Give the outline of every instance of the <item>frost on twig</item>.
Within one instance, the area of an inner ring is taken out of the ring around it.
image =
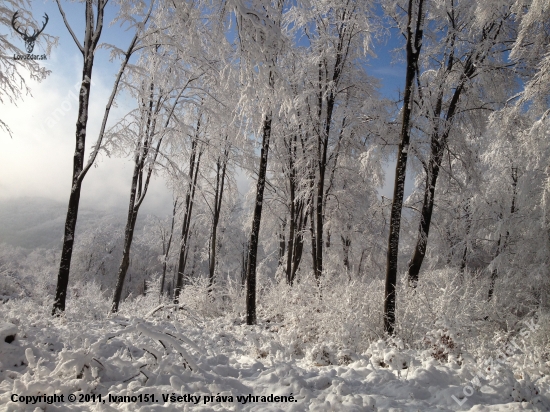
[[[199,321],[195,316],[193,316],[187,307],[183,305],[177,304],[172,304],[168,305],[164,304],[160,304],[152,310],[145,315],[145,318],[148,318],[152,316],[157,312],[163,309],[172,309],[183,310],[187,312],[187,316],[196,323],[200,322]]]
[[[135,330],[152,339],[155,340],[161,341],[168,344],[181,355],[185,362],[190,368],[190,369],[195,371],[199,370],[199,368],[193,359],[181,345],[179,340],[173,336],[150,329],[142,323],[136,326]],[[186,343],[191,345],[198,349],[190,340],[186,339]]]

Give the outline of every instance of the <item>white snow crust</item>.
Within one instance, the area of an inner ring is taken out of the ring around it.
[[[0,332],[18,330],[16,341],[0,344],[0,411],[159,411],[163,410],[224,411],[445,411],[469,410],[478,412],[531,410],[547,411],[550,380],[546,375],[533,384],[527,374],[516,376],[508,370],[499,371],[491,380],[480,380],[470,396],[465,396],[465,387],[471,384],[476,369],[469,362],[441,362],[425,351],[407,350],[381,340],[370,345],[369,350],[362,354],[336,349],[330,342],[314,345],[302,354],[281,344],[278,338],[279,325],[272,321],[249,327],[240,319],[225,317],[203,320],[193,319],[187,312],[171,308],[158,310],[141,318],[117,317],[98,320],[55,318],[30,314],[18,314],[13,308],[3,315],[10,317],[11,324],[2,324]],[[49,404],[43,401],[32,404],[11,401],[13,393],[19,396],[58,395],[101,394],[103,402],[68,402]],[[236,396],[292,396],[293,402],[244,402]],[[109,402],[108,394],[119,396],[155,395],[155,402]],[[162,395],[193,395],[193,401],[173,402],[163,400]]]

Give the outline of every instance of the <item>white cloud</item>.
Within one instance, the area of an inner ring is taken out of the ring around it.
[[[64,202],[68,201],[72,172],[72,163],[75,144],[75,125],[77,116],[79,79],[82,57],[76,54],[68,55],[59,49],[49,57],[48,65],[53,74],[40,84],[29,80],[33,95],[15,105],[4,105],[1,118],[8,123],[14,133],[12,139],[5,133],[0,133],[0,198],[7,198],[25,196],[38,196],[51,198]],[[128,201],[132,167],[130,159],[108,158],[104,155],[99,158],[97,166],[91,169],[84,180],[80,205],[100,209],[124,208]],[[111,88],[116,65],[102,65],[94,68],[88,131],[86,156],[90,153],[90,146],[95,143]],[[143,207],[146,212],[169,213],[172,196],[160,179],[155,179]],[[132,102],[123,100],[110,114],[111,123],[122,115]]]

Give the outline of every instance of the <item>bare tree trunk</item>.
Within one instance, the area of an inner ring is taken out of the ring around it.
[[[288,284],[292,286],[301,259],[303,247],[303,233],[307,220],[304,223],[304,200],[296,198],[297,184],[296,174],[297,136],[295,134],[294,138],[289,140],[288,150],[289,160],[289,192],[290,196],[289,203],[289,209],[290,213],[289,220],[289,236],[287,248],[286,269],[286,279]]]
[[[325,185],[328,145],[330,132],[335,101],[335,96],[331,90],[326,106],[327,106],[327,111],[323,133],[320,133],[318,137],[318,179],[316,185],[315,233],[316,249],[316,261],[314,273],[318,282],[323,272],[323,239],[325,208]],[[334,83],[338,83],[341,67],[340,69],[341,50],[339,50],[337,56],[337,60],[335,64],[335,72],[332,79]],[[330,245],[330,238],[329,236],[327,247]]]
[[[512,187],[512,199],[510,213],[511,215],[515,213],[516,210],[515,205],[517,193],[517,183],[518,179],[517,172],[517,167],[511,167]],[[490,284],[488,292],[488,302],[493,298],[494,292],[495,283],[498,276],[498,272],[497,263],[495,263],[495,266],[492,271],[491,275]],[[505,237],[504,243],[501,250],[501,240],[502,236],[499,233],[499,238],[497,242],[497,247],[493,261],[496,260],[500,254],[507,246],[509,238],[509,231],[507,231]]]
[[[412,108],[412,98],[414,81],[423,33],[423,10],[424,0],[409,0],[408,9],[407,41],[406,48],[407,60],[406,75],[402,113],[402,126],[400,136],[400,143],[398,148],[393,196],[390,219],[390,226],[388,242],[386,275],[384,299],[384,328],[386,333],[393,336],[395,325],[395,290],[397,279],[397,270],[400,226],[406,174],[407,160],[410,138],[410,124]],[[416,27],[413,35],[413,15],[416,15]]]
[[[302,257],[303,247],[303,233],[306,229],[307,225],[307,218],[308,214],[303,210],[308,208],[306,205],[305,209],[303,200],[296,201],[294,198],[294,202],[291,203],[291,208],[290,229],[287,254],[287,265],[286,269],[287,283],[291,285],[293,284]]]
[[[292,268],[290,274],[290,284],[292,285],[296,277],[297,272],[302,258],[303,250],[303,237],[307,227],[308,214],[303,210],[308,208],[306,207],[304,208],[304,204],[301,200],[300,204],[298,226],[297,225],[298,230],[296,234],[296,237],[293,243],[292,262]]]
[[[286,220],[287,219],[283,220],[280,227],[279,238],[279,246],[278,263],[278,267],[282,267],[284,263],[285,252],[286,248],[286,241],[285,234],[286,224]]]
[[[466,228],[465,243],[461,261],[460,270],[460,274],[462,281],[464,278],[464,272],[466,268],[467,261],[468,245],[468,240],[471,227],[470,205],[470,201],[468,199],[464,209],[466,217]]]
[[[457,108],[461,93],[463,91],[465,79],[473,75],[475,67],[469,58],[465,66],[465,71],[463,79],[455,89],[447,111],[446,121],[440,134],[439,127],[440,116],[443,102],[443,91],[440,93],[433,116],[434,126],[434,131],[431,137],[430,154],[429,162],[426,172],[426,180],[417,241],[415,247],[414,251],[408,266],[408,277],[409,283],[413,288],[417,285],[420,269],[425,256],[433,210],[436,184],[444,153],[445,146],[451,129],[451,123]],[[447,71],[451,71],[453,64],[451,55]]]
[[[246,283],[248,263],[248,241],[242,243],[243,249],[242,248],[241,265],[241,286],[244,290]]]
[[[316,274],[316,250],[315,229],[313,209],[315,178],[315,172],[313,167],[308,159],[309,157],[306,142],[309,136],[300,134],[300,141],[302,157],[307,166],[309,187],[308,192],[307,201],[304,201],[303,196],[297,198],[296,193],[298,186],[296,163],[297,159],[297,135],[294,135],[294,140],[289,143],[289,176],[290,198],[291,224],[292,222],[287,261],[287,281],[292,286],[301,261],[303,252],[304,235],[308,226],[308,217],[311,217],[309,229],[311,237],[311,249],[313,273]]]
[[[544,269],[541,274],[542,280],[540,300],[539,304],[542,312],[547,313],[550,307],[550,165],[548,165],[545,171],[546,179],[546,183],[543,190],[543,195],[542,202],[544,206],[544,228],[546,232],[546,264]]]
[[[319,279],[317,276],[318,272],[318,268],[317,266],[318,262],[317,257],[317,246],[315,226],[315,217],[313,203],[312,201],[309,208],[308,213],[310,217],[310,227],[311,243],[312,265],[313,273],[319,283]]]
[[[228,161],[228,149],[224,149],[223,159],[218,158],[217,163],[217,167],[216,184],[214,204],[210,248],[209,277],[209,291],[214,283],[217,247],[217,229],[221,212],[221,208],[223,196],[227,161]]]
[[[143,143],[139,142],[136,151],[134,163],[134,172],[131,187],[131,193],[126,227],[122,261],[119,270],[111,310],[112,313],[117,313],[122,294],[122,290],[127,272],[130,262],[130,254],[137,217],[140,207],[144,200],[147,193],[154,166],[163,140],[163,135],[159,136],[156,147],[152,148],[153,138],[158,132],[156,129],[156,119],[152,119],[154,115],[158,114],[162,107],[160,103],[162,96],[159,95],[158,99],[155,103],[153,94],[154,84],[151,82],[150,89],[149,102],[147,110],[147,120],[143,139]],[[184,89],[182,89],[177,97],[167,118],[164,127],[168,126],[179,99]],[[143,173],[151,148],[154,151],[144,180]]]
[[[317,139],[318,180],[316,186],[315,223],[312,216],[312,223],[315,227],[315,240],[316,244],[314,273],[318,282],[323,272],[323,237],[326,200],[330,187],[336,166],[337,158],[337,154],[335,161],[330,183],[329,188],[325,192],[326,170],[328,162],[327,157],[330,134],[332,128],[333,114],[336,102],[336,95],[335,90],[337,89],[349,51],[349,43],[351,40],[351,35],[348,25],[342,24],[338,31],[339,35],[335,50],[335,58],[332,76],[330,79],[326,78],[328,73],[327,61],[319,63],[318,119],[319,123]],[[330,231],[327,237],[326,248],[330,247]],[[323,63],[325,71],[325,85],[322,84],[323,78]],[[326,116],[323,123],[323,107],[326,107]],[[341,131],[339,138],[339,143],[342,138],[343,134]],[[326,101],[325,105],[322,103]],[[345,117],[343,121],[345,124]]]
[[[191,270],[190,274],[190,278],[193,278],[195,274],[196,266],[196,258],[197,254],[198,246],[197,244],[194,245],[193,254],[193,258]],[[193,226],[194,228],[194,225]]]
[[[97,0],[96,5],[96,17],[94,21],[93,1],[87,1],[85,8],[85,22],[84,45],[82,46],[69,24],[59,1],[56,1],[65,24],[73,39],[83,56],[83,65],[81,85],[79,96],[79,105],[76,126],[76,145],[73,160],[73,173],[67,213],[66,218],[63,243],[55,297],[52,315],[58,315],[65,310],[66,298],[72,255],[82,182],[88,172],[94,163],[100,149],[111,107],[114,101],[121,78],[138,42],[138,31],[134,36],[128,48],[115,80],[112,91],[106,106],[97,141],[86,165],[84,165],[84,160],[92,71],[96,51],[103,28],[104,12],[107,0]],[[152,3],[148,12],[142,23],[145,24],[149,18],[152,10]]]
[[[174,265],[174,267],[170,290],[168,295],[172,297],[172,293],[175,292],[175,288],[177,275],[177,265]]]
[[[266,116],[263,123],[262,140],[262,145],[257,186],[254,212],[248,252],[248,261],[246,281],[247,285],[246,303],[247,313],[247,325],[256,325],[256,275],[257,255],[262,209],[268,158],[269,145],[272,119],[271,114]]]
[[[294,193],[293,182],[291,182],[290,199],[289,236],[287,248],[286,269],[286,279],[288,284],[292,286],[292,278],[291,278],[294,248],[294,241],[296,224],[295,219],[295,198]]]
[[[488,292],[488,296],[487,300],[489,301],[491,300],[494,293],[494,287],[498,273],[497,269],[498,268],[494,267],[491,273],[490,284]],[[500,234],[497,242],[497,246],[495,254],[493,261],[497,259],[501,251],[501,241],[502,237]]]
[[[287,249],[286,268],[285,270],[287,283],[292,286],[293,280],[291,275],[292,271],[292,268],[296,227],[296,188],[297,184],[296,179],[296,169],[295,165],[296,157],[296,152],[297,136],[296,134],[289,140],[287,148],[288,152],[288,169],[289,197],[290,195],[289,204],[289,233]]]
[[[84,59],[79,97],[79,105],[76,126],[76,145],[73,160],[73,171],[69,201],[65,223],[63,243],[55,299],[51,315],[57,315],[65,310],[66,297],[77,220],[84,167],[84,160],[91,82],[95,48],[101,32],[103,13],[98,14],[98,21],[99,31],[94,31],[94,21],[92,3],[86,2],[86,23],[84,45],[82,52]]]
[[[138,155],[136,155],[136,162],[132,179],[131,193],[128,211],[124,242],[123,255],[118,274],[117,282],[115,287],[115,291],[111,308],[111,313],[116,313],[120,303],[124,281],[130,262],[130,252],[138,211],[135,206],[137,187],[140,171],[138,161]]]
[[[154,86],[151,82],[150,89],[149,102],[147,110],[147,123],[143,142],[140,140],[137,144],[134,161],[134,169],[131,186],[131,192],[126,225],[122,260],[119,269],[115,291],[111,308],[111,313],[117,313],[120,302],[125,278],[130,262],[130,252],[139,208],[142,200],[143,172],[145,161],[148,155],[151,142],[151,135],[154,134],[156,122],[152,123],[153,107],[154,103],[153,98],[153,92]],[[147,190],[147,184],[143,192],[143,197]],[[150,172],[147,178],[147,183],[149,182]]]
[[[186,196],[185,211],[182,226],[180,250],[176,286],[174,292],[174,303],[179,303],[179,298],[183,284],[183,280],[188,251],[188,241],[190,229],[190,222],[191,218],[195,192],[200,164],[200,159],[203,151],[198,149],[199,142],[198,141],[200,129],[200,114],[197,123],[196,134],[192,144],[189,171],[189,183]]]
[[[315,225],[314,195],[315,175],[313,168],[310,166],[309,180],[310,184],[308,202],[308,206],[306,212],[310,219],[310,223],[309,227],[311,239],[312,268],[314,275],[319,283],[319,278],[317,277],[318,271],[317,249],[317,245]]]
[[[349,270],[350,270],[349,265],[349,251],[351,243],[351,241],[348,236],[341,236],[342,245],[343,249],[343,264],[346,271],[350,273]],[[350,275],[350,281],[351,279],[351,273]]]
[[[366,252],[366,249],[363,249],[361,253],[361,254],[357,270],[357,275],[355,276],[359,279],[360,278],[361,270],[362,265],[364,257],[364,253]]]
[[[409,284],[414,287],[417,285],[420,269],[424,259],[426,252],[427,243],[434,203],[435,189],[437,179],[443,154],[443,148],[437,137],[432,137],[431,152],[428,168],[425,187],[423,203],[420,218],[420,222],[418,232],[418,236],[413,255],[409,263],[408,274]]]
[[[472,50],[462,67],[458,83],[454,89],[441,130],[440,119],[442,110],[444,90],[440,89],[432,120],[434,130],[431,137],[431,149],[429,162],[426,172],[426,183],[417,241],[413,255],[409,261],[408,276],[409,284],[414,287],[417,283],[421,266],[425,256],[433,209],[436,183],[441,165],[446,144],[451,128],[453,119],[458,107],[459,100],[466,83],[476,73],[476,67],[484,61],[490,48],[485,48],[481,51]],[[500,25],[491,22],[483,28],[481,41],[485,42],[491,35],[493,44],[500,29]],[[454,36],[451,40],[451,47],[445,71],[445,78],[452,73],[454,66],[454,47],[455,39]],[[419,75],[417,72],[417,80]]]
[[[172,217],[171,224],[170,233],[165,250],[163,242],[163,264],[161,280],[161,284],[159,296],[159,301],[163,294],[164,294],[165,278],[166,273],[167,269],[167,262],[171,246],[173,235],[177,205],[178,201],[177,196],[174,200]]]

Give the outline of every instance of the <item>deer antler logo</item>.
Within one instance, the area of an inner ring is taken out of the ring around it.
[[[29,35],[26,29],[23,33],[19,28],[21,27],[19,24],[16,28],[16,21],[19,12],[18,11],[13,14],[11,23],[15,31],[22,36],[25,43],[26,50],[29,54],[33,52],[35,42],[37,38],[42,32],[46,26],[49,20],[48,14],[45,14],[45,20],[41,29],[37,31],[33,29],[33,34]]]

